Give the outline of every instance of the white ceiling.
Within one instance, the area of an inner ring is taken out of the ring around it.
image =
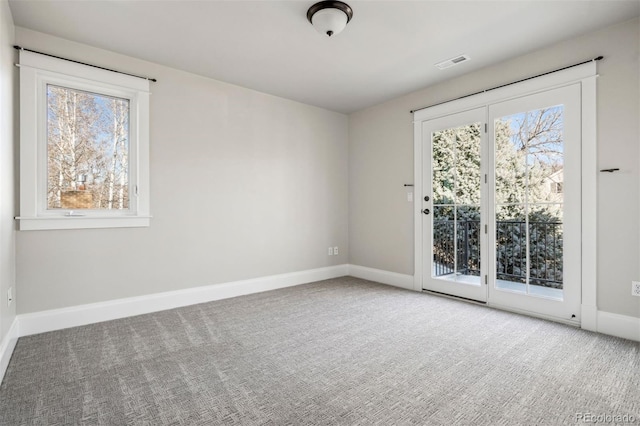
[[[9,0],[16,25],[188,71],[260,91],[341,112],[349,113],[462,74],[615,23],[640,15],[640,0],[624,1],[480,1],[347,1],[354,9],[354,17],[342,33],[330,38],[317,33],[306,19],[306,12],[315,0],[274,1],[102,0]],[[437,70],[433,64],[460,54],[468,54],[473,60],[446,70]]]

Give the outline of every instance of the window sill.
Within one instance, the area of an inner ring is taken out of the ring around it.
[[[132,227],[149,227],[151,216],[138,216],[86,217],[78,217],[59,216],[55,217],[15,217],[18,224],[18,230],[52,230],[75,229],[123,228]]]

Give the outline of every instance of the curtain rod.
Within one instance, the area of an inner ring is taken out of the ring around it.
[[[108,71],[122,74],[127,75],[133,77],[139,78],[153,82],[157,82],[156,78],[151,78],[137,75],[115,70],[99,66],[78,61],[46,53],[29,49],[16,45],[12,46],[17,50],[21,50],[30,52],[50,57],[75,63],[96,68]]]
[[[603,60],[604,56],[598,56],[598,57],[585,61],[547,72],[536,75],[515,81],[497,86],[487,89],[455,98],[445,101],[412,110],[409,112],[411,113],[436,106],[451,102],[465,98],[501,88],[508,86],[526,81],[532,79],[550,74],[571,68],[585,64],[591,62]]]

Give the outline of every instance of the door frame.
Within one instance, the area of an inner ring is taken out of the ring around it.
[[[596,82],[597,78],[596,61],[588,63],[468,97],[413,112],[414,136],[414,189],[415,193],[414,216],[414,290],[423,291],[423,264],[424,260],[422,215],[423,175],[422,122],[460,112],[483,107],[496,103],[569,85],[579,83],[581,92],[581,148],[581,238],[581,311],[580,326],[584,329],[595,331],[597,319],[597,263],[597,141]]]

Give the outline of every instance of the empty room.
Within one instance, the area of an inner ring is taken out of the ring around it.
[[[640,425],[640,0],[503,1],[109,0],[0,0],[0,425],[512,425],[603,424]]]

